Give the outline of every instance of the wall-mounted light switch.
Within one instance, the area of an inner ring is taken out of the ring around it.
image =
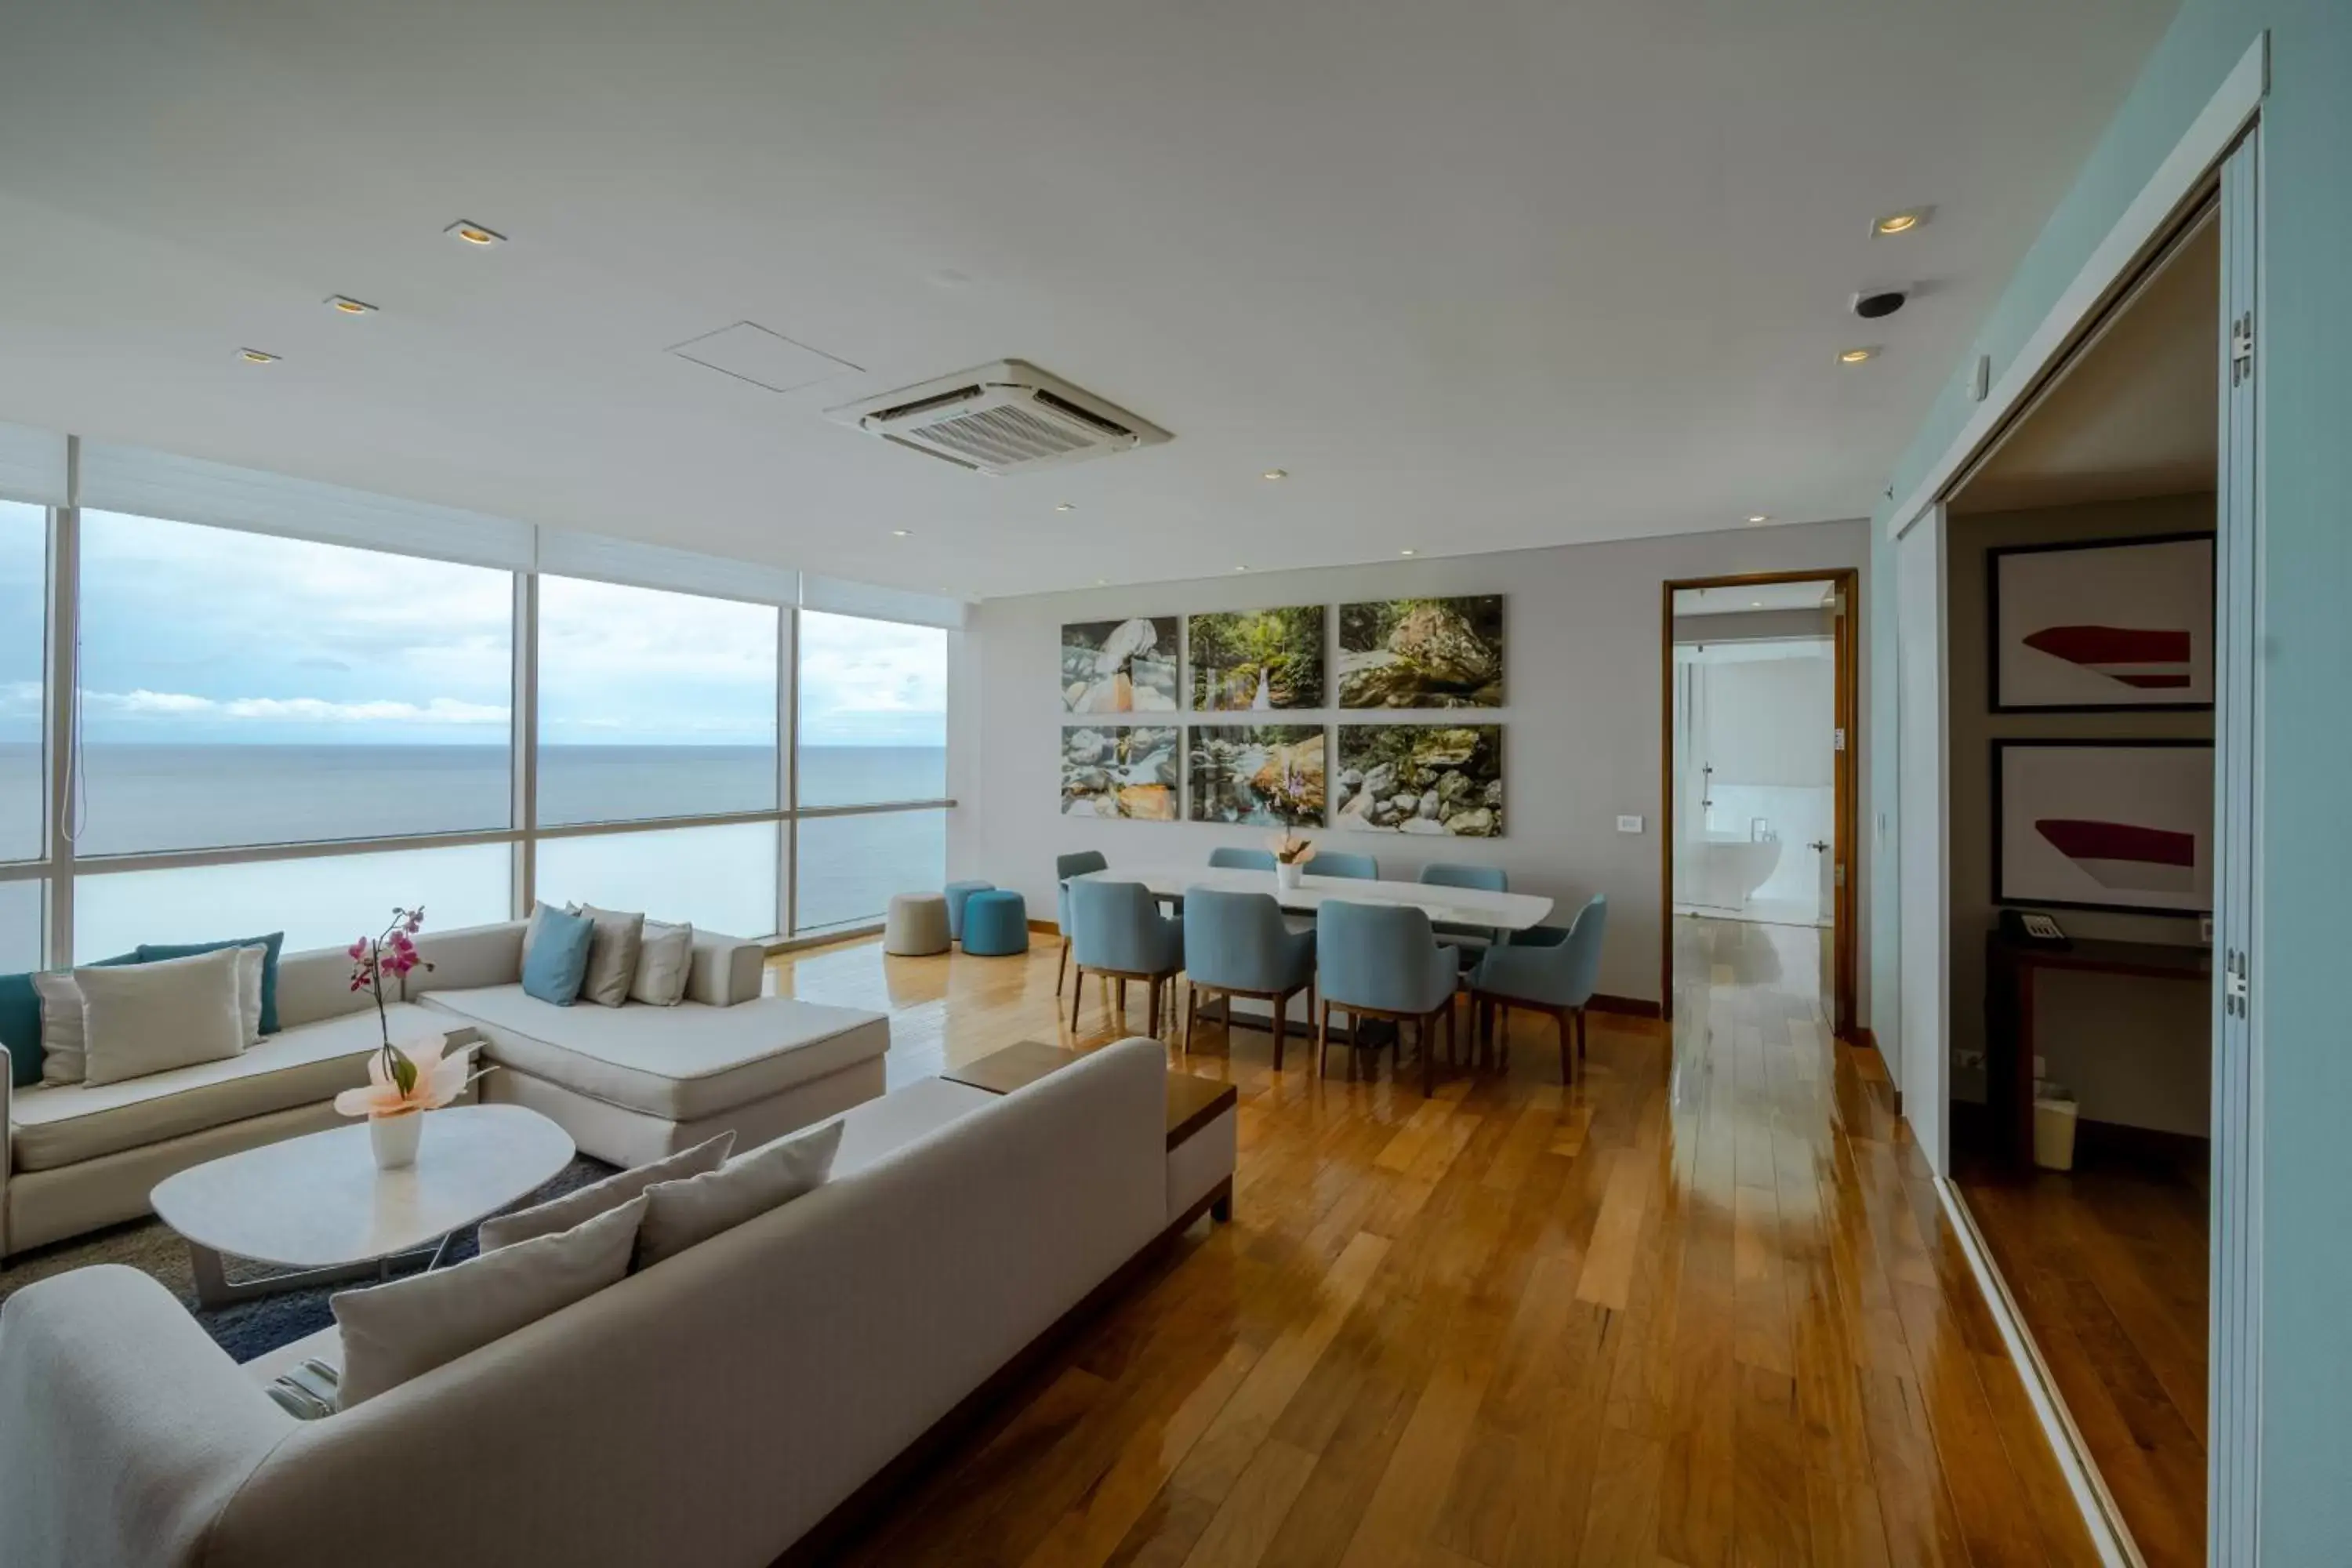
[[[1620,815],[1616,820],[1617,828],[1621,833],[1631,834],[1641,834],[1643,830],[1643,818],[1639,816]]]

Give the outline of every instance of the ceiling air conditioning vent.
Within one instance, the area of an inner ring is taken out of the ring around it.
[[[1108,402],[1023,362],[1011,359],[828,411],[828,417],[973,471],[1000,475],[1064,465],[1170,440],[1170,434]]]

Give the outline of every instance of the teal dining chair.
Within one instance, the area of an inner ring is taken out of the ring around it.
[[[1086,974],[1091,971],[1107,982],[1114,982],[1121,1026],[1126,1017],[1126,982],[1144,980],[1150,988],[1148,1034],[1160,1036],[1162,987],[1171,985],[1184,965],[1183,922],[1160,914],[1156,899],[1143,883],[1089,879],[1067,883],[1070,897],[1072,959],[1076,973],[1070,1026],[1076,1031]]]
[[[1199,886],[1187,890],[1183,906],[1183,952],[1189,989],[1181,1047],[1186,1053],[1202,1000],[1224,997],[1224,1021],[1229,1036],[1233,1026],[1232,999],[1239,995],[1271,1004],[1272,1058],[1276,1073],[1283,1068],[1287,1005],[1293,995],[1306,992],[1310,1019],[1316,1007],[1316,931],[1290,930],[1276,898],[1266,893],[1220,890]]]
[[[1502,868],[1453,863],[1433,863],[1423,866],[1417,876],[1420,884],[1497,892],[1508,891],[1507,876]],[[1433,927],[1440,937],[1471,939],[1490,945],[1501,939],[1501,933],[1493,928],[1463,923],[1440,921]],[[1465,950],[1465,963],[1475,958],[1475,951]]]
[[[1349,852],[1332,852],[1319,851],[1306,868],[1308,874],[1346,879],[1377,880],[1380,875],[1377,862],[1373,856]]]
[[[1363,904],[1328,899],[1318,908],[1316,938],[1321,996],[1318,1013],[1317,1061],[1319,1074],[1328,1050],[1330,1015],[1335,1009],[1346,1013],[1353,1033],[1360,1037],[1365,1017],[1395,1022],[1401,1067],[1403,1025],[1412,1024],[1421,1058],[1423,1096],[1434,1093],[1435,1072],[1431,1024],[1443,1018],[1452,1057],[1454,1041],[1454,1002],[1458,974],[1454,950],[1437,942],[1425,912],[1412,906]]]
[[[1107,858],[1101,852],[1089,850],[1061,855],[1056,858],[1057,921],[1061,942],[1057,966],[1056,996],[1062,994],[1069,961],[1072,927],[1069,879],[1108,868]]]
[[[1207,862],[1212,868],[1273,871],[1277,865],[1272,850],[1255,849],[1240,847],[1219,847],[1212,849]]]
[[[1507,1014],[1513,1006],[1550,1014],[1559,1028],[1563,1084],[1571,1081],[1575,1061],[1585,1054],[1585,1010],[1596,988],[1607,919],[1606,898],[1596,894],[1567,927],[1539,926],[1512,934],[1507,942],[1487,949],[1469,976],[1472,1009],[1483,1039],[1492,1027],[1498,1064],[1507,1066]]]

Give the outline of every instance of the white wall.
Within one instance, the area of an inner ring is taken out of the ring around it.
[[[1432,859],[1503,865],[1516,889],[1549,894],[1570,909],[1596,891],[1608,894],[1612,912],[1601,989],[1615,995],[1656,1000],[1660,933],[1661,584],[1671,579],[1766,571],[1863,568],[1867,598],[1868,531],[1860,521],[1768,528],[1283,574],[1232,574],[1176,583],[991,600],[975,606],[962,649],[977,672],[955,689],[953,761],[960,806],[950,815],[950,876],[982,878],[1025,893],[1032,917],[1051,919],[1055,855],[1092,847],[1122,862],[1203,863],[1215,844],[1261,845],[1263,829],[1062,817],[1059,813],[1058,628],[1066,622],[1366,599],[1501,593],[1506,596],[1506,708],[1475,716],[1504,724],[1507,834],[1497,840],[1418,840],[1388,834],[1328,831],[1331,846],[1377,854],[1385,875],[1408,879]],[[1326,710],[1274,718],[1337,723],[1360,717]],[[1619,834],[1619,814],[1641,816],[1643,834]],[[1869,821],[1869,779],[1864,770],[1863,821]],[[1866,842],[1856,875],[1868,886]]]

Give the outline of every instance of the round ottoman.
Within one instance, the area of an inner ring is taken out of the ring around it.
[[[1024,899],[1019,892],[1008,890],[983,890],[971,893],[964,906],[962,942],[966,954],[990,956],[1013,955],[1026,952],[1030,945]]]
[[[966,900],[973,893],[993,889],[994,884],[984,880],[949,881],[943,891],[947,905],[950,938],[961,940],[963,930],[963,918]]]
[[[940,893],[898,894],[891,898],[887,915],[883,943],[886,953],[907,956],[940,954],[950,947],[947,900]]]

